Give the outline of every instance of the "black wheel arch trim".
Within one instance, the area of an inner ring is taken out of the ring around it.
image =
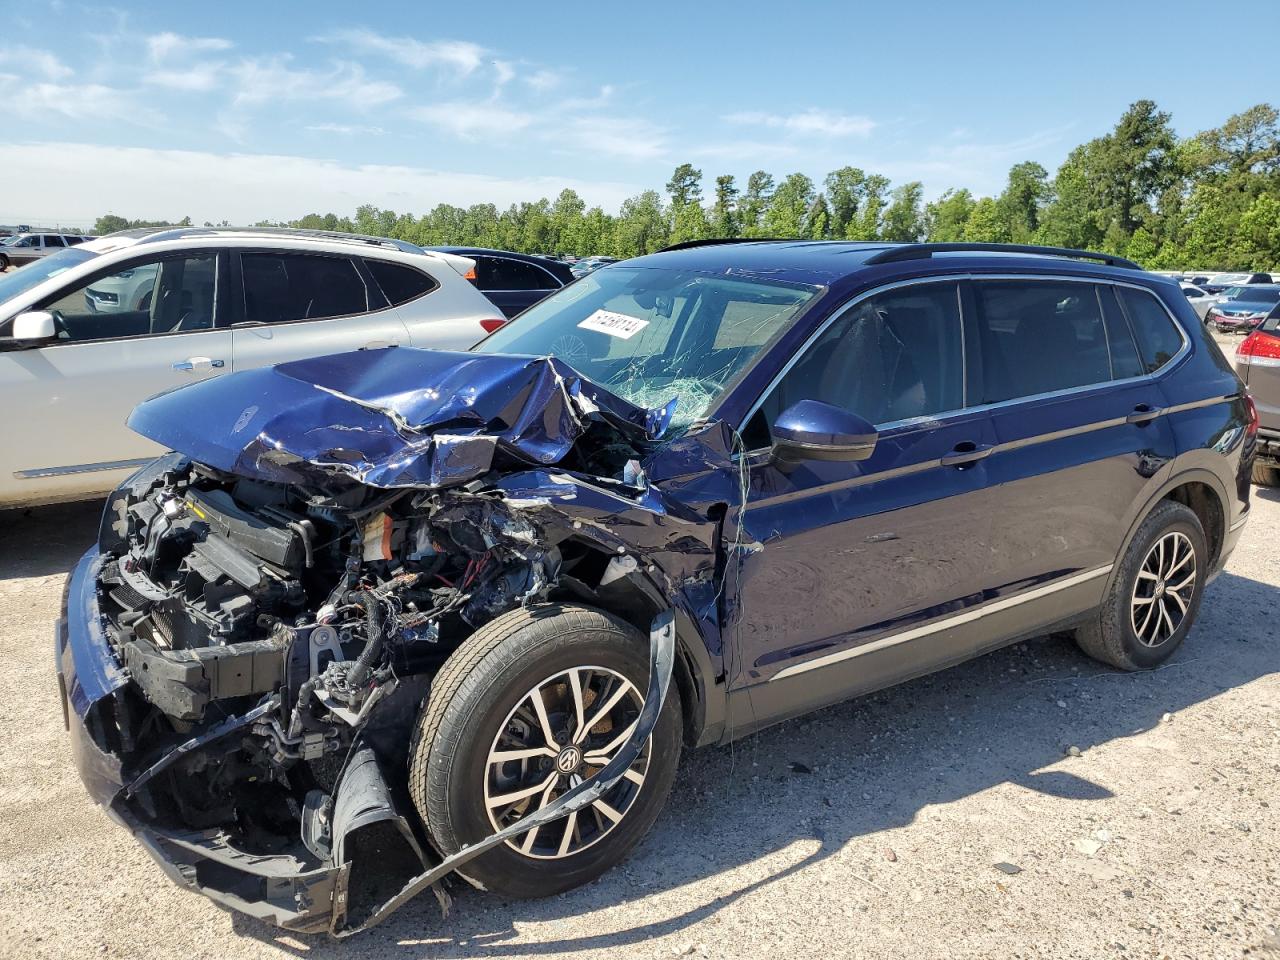
[[[1139,529],[1154,509],[1176,489],[1190,483],[1203,483],[1211,489],[1217,497],[1223,520],[1223,539],[1231,525],[1230,498],[1225,485],[1219,476],[1206,468],[1193,467],[1174,474],[1161,484],[1137,512],[1118,550],[1115,564],[1106,581],[1104,597],[1109,593],[1121,571],[1120,561],[1128,551]],[[1207,540],[1211,532],[1205,530]]]

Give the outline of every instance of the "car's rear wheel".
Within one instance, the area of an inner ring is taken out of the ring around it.
[[[1166,661],[1182,643],[1197,616],[1208,566],[1208,553],[1203,528],[1195,512],[1183,504],[1168,500],[1161,502],[1143,522],[1120,563],[1107,596],[1095,618],[1075,631],[1077,642],[1087,655],[1124,670],[1151,669]]]
[[[1255,462],[1252,467],[1251,479],[1254,484],[1262,486],[1280,486],[1280,469],[1267,463]]]
[[[8,268],[10,264],[8,257],[0,253],[0,272],[2,272]]]
[[[438,848],[448,856],[548,805],[577,783],[599,771],[626,741],[640,711],[648,681],[648,640],[636,628],[604,612],[581,606],[550,604],[511,612],[482,627],[452,654],[436,678],[415,732],[408,775],[413,800]],[[681,736],[679,693],[673,683],[653,734],[625,776],[591,807],[517,836],[465,865],[461,873],[484,888],[523,898],[553,895],[592,880],[623,859],[648,831],[666,801],[678,764]]]

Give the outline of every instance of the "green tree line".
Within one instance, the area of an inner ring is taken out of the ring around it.
[[[1152,269],[1280,270],[1280,112],[1265,103],[1230,117],[1222,126],[1185,139],[1175,136],[1169,115],[1148,99],[1131,104],[1110,132],[1076,147],[1052,176],[1036,161],[1015,163],[999,196],[977,196],[965,188],[950,189],[926,204],[920,181],[893,184],[887,177],[849,165],[833,171],[819,182],[800,172],[777,179],[767,171],[755,171],[741,186],[733,175],[717,175],[711,195],[704,195],[703,171],[688,163],[676,167],[663,192],[648,190],[626,200],[615,214],[587,204],[570,188],[554,198],[509,205],[477,204],[465,208],[442,203],[420,216],[364,204],[352,216],[312,213],[292,222],[256,224],[372,234],[402,239],[425,246],[466,245],[525,251],[625,257],[653,252],[672,243],[705,238],[756,237],[908,241],[926,240],[1033,243],[1091,249],[1127,256]],[[134,226],[168,225],[132,221],[110,214],[97,220],[99,234]]]

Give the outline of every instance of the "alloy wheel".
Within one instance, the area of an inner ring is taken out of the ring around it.
[[[1131,602],[1132,627],[1139,642],[1148,647],[1158,647],[1170,639],[1178,630],[1187,616],[1195,590],[1197,573],[1195,550],[1189,538],[1182,532],[1174,531],[1165,534],[1150,548],[1138,573]]]
[[[506,829],[602,769],[630,736],[638,720],[644,698],[635,685],[614,670],[598,666],[581,666],[562,671],[540,682],[520,699],[495,736],[485,764],[484,804],[494,830]],[[533,829],[507,843],[518,852],[535,859],[557,859],[576,854],[600,840],[621,821],[638,796],[648,768],[650,746],[647,742],[634,763],[614,786],[589,807]]]

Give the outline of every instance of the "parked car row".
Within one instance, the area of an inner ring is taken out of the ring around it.
[[[19,267],[51,255],[70,247],[78,245],[94,238],[82,235],[50,233],[21,233],[0,240],[0,273],[11,266]]]

